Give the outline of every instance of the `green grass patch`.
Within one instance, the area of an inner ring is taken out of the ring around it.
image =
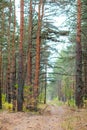
[[[48,102],[48,104],[60,106],[64,105],[64,102],[58,100],[58,97],[57,97],[52,100]]]

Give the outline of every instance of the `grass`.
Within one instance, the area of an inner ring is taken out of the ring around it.
[[[53,105],[61,106],[64,105],[64,102],[58,100],[58,98],[54,98],[54,99],[48,102],[48,104]]]

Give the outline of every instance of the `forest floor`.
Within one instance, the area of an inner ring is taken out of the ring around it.
[[[5,111],[0,112],[0,130],[87,130],[87,109],[77,109],[71,108],[67,106],[61,106],[51,105],[47,105],[44,110],[39,113],[22,112],[16,112],[16,113]]]

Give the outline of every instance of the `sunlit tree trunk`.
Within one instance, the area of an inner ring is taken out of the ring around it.
[[[40,53],[41,39],[41,28],[42,20],[43,16],[44,6],[43,0],[40,0],[38,6],[38,26],[37,24],[38,28],[37,31],[36,44],[36,61],[35,70],[35,74],[34,87],[34,92],[35,106],[37,109],[37,101],[38,95],[39,83],[39,79],[40,65]]]
[[[24,72],[23,57],[23,47],[24,33],[24,0],[20,0],[20,35],[19,50],[19,61],[18,76],[18,94],[17,105],[17,109],[18,111],[22,111],[23,109],[23,93],[24,79]]]
[[[76,95],[75,96],[76,104],[78,107],[82,107],[83,101],[83,91],[82,76],[82,52],[81,37],[81,12],[82,14],[81,9],[81,0],[77,0],[77,30],[76,45]]]

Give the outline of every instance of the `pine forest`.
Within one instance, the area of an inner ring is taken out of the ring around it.
[[[87,13],[86,15],[87,7],[87,0],[0,0],[0,64],[0,130],[87,130],[87,66],[87,33],[86,29],[87,25]]]

